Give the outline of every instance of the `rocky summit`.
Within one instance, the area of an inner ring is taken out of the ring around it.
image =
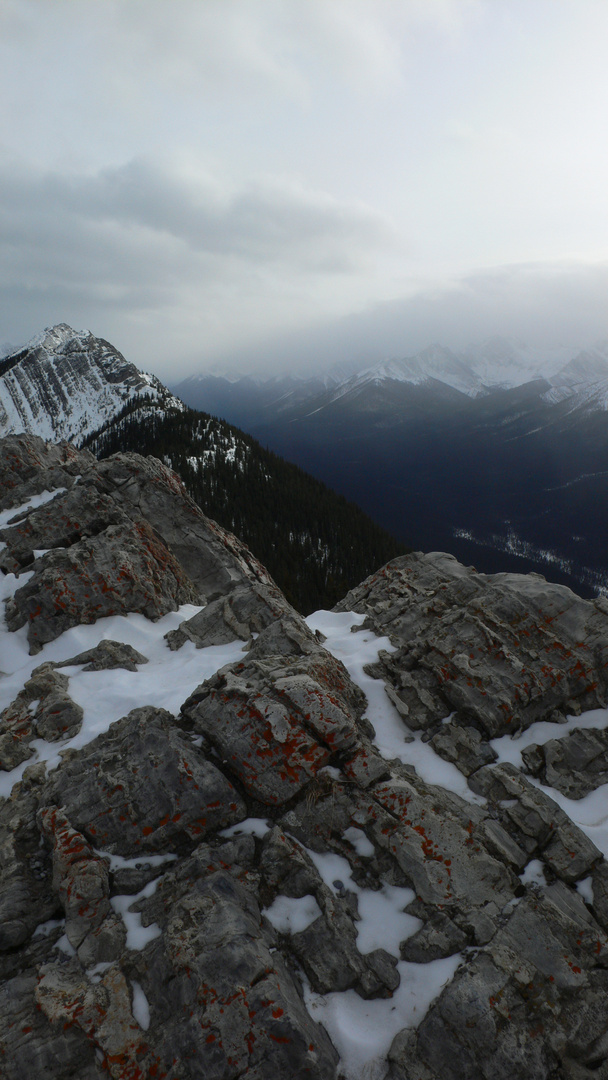
[[[245,545],[205,516],[173,472],[156,459],[120,453],[99,463],[90,453],[15,434],[0,441],[0,1075],[7,1080],[103,1080],[338,1080],[601,1080],[608,1077],[608,709],[608,602],[583,600],[535,575],[481,575],[445,554],[414,553],[393,561],[348,594],[335,610],[301,618]]]

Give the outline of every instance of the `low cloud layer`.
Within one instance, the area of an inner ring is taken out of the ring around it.
[[[596,264],[515,265],[485,270],[384,303],[373,305],[363,312],[326,323],[321,327],[278,336],[260,346],[238,351],[227,359],[235,370],[261,369],[280,370],[287,355],[300,370],[325,370],[333,364],[369,364],[386,357],[407,357],[436,342],[456,351],[495,335],[517,339],[545,351],[549,357],[553,349],[564,347],[575,352],[608,337],[608,262]]]

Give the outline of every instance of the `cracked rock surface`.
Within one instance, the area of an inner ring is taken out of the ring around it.
[[[608,689],[608,600],[584,601],[565,587],[549,584],[537,575],[480,574],[459,564],[454,557],[444,553],[414,554],[396,560],[347,594],[337,609],[364,613],[371,628],[389,637],[397,652],[383,656],[378,671],[386,680],[391,699],[409,727],[432,732],[450,712],[456,725],[475,727],[486,739],[516,732],[538,721],[565,718],[566,714],[605,706]]]
[[[608,873],[603,832],[571,817],[569,800],[602,799],[606,723],[600,721],[608,684],[608,604],[583,600],[534,576],[480,575],[442,554],[407,556],[390,564],[349,594],[338,608],[359,613],[353,641],[385,639],[364,680],[292,609],[248,549],[205,517],[164,464],[128,453],[97,464],[88,454],[20,435],[0,442],[0,478],[5,478],[0,536],[7,669],[0,682],[0,987],[0,1074],[8,1080],[32,1079],[312,1080],[608,1080]],[[359,1016],[377,1016],[370,1038],[384,1049],[354,1058]],[[384,716],[399,735],[388,754],[375,727]],[[190,605],[166,637],[155,621],[184,604]],[[104,723],[104,707],[122,694],[129,703],[118,719]],[[504,739],[525,732],[528,740],[514,765]],[[171,710],[159,704],[163,678],[178,686]],[[433,980],[434,991],[418,1005],[417,990]],[[593,708],[594,726],[576,716]],[[418,768],[422,750],[435,769]],[[99,695],[94,711],[85,688]],[[130,686],[142,690],[134,708]]]

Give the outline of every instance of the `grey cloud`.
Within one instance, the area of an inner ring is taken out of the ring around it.
[[[71,320],[73,311],[99,326],[99,312],[126,311],[131,325],[142,325],[141,353],[161,330],[161,313],[165,313],[165,344],[170,347],[172,328],[189,324],[189,337],[185,346],[180,328],[176,348],[180,355],[210,338],[221,348],[242,339],[243,335],[268,333],[272,325],[290,325],[290,305],[300,307],[325,291],[331,298],[332,280],[355,281],[372,254],[395,245],[389,224],[382,216],[360,204],[340,201],[279,178],[267,177],[228,191],[207,176],[197,182],[160,170],[149,162],[135,161],[120,168],[106,169],[95,175],[34,174],[5,169],[0,175],[0,284],[8,291],[0,337],[16,340],[37,331],[51,295],[57,302],[49,321]],[[30,323],[33,295],[46,297],[36,322]]]
[[[67,209],[86,217],[137,224],[156,231],[167,232],[195,250],[269,259],[293,261],[296,254],[314,258],[314,246],[328,244],[385,244],[390,238],[390,224],[378,213],[356,203],[341,202],[324,194],[307,190],[285,181],[269,178],[250,182],[239,189],[222,191],[218,182],[201,180],[197,183],[180,179],[141,161],[134,161],[121,168],[104,170],[97,177],[66,182],[62,177],[47,181],[52,193]]]
[[[291,182],[270,177],[243,184],[240,189],[222,191],[218,182],[183,180],[142,161],[134,161],[120,168],[106,169],[92,177],[51,174],[37,178],[9,175],[0,176],[0,218],[15,239],[19,230],[56,232],[59,221],[102,222],[146,229],[160,236],[169,235],[195,251],[297,263],[300,258],[315,262],[315,248],[324,253],[332,247],[339,256],[354,248],[364,250],[371,246],[386,246],[393,243],[390,222],[379,213],[359,203],[338,200],[320,192],[310,191]]]
[[[267,0],[251,4],[250,0],[172,0],[115,0],[110,22],[104,20],[106,31],[127,61],[153,66],[168,85],[196,86],[211,82],[228,94],[266,87],[305,102],[309,96],[319,62],[339,80],[352,87],[382,88],[396,84],[402,79],[400,37],[418,26],[434,26],[442,35],[450,35],[469,18],[477,0],[441,0],[440,4],[424,0],[345,0],[284,0],[278,3]]]

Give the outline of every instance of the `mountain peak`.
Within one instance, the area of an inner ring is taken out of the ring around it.
[[[82,339],[93,336],[91,331],[87,329],[77,331],[68,324],[62,322],[49,327],[47,327],[36,335],[26,344],[25,348],[33,348],[39,345],[50,346],[56,344],[60,344],[74,338]]]
[[[81,440],[119,412],[127,402],[140,395],[151,396],[162,401],[167,408],[184,407],[157,379],[141,371],[108,342],[94,336],[90,330],[76,331],[66,323],[58,323],[36,335],[24,346],[0,360],[0,435],[28,432],[50,439]]]

